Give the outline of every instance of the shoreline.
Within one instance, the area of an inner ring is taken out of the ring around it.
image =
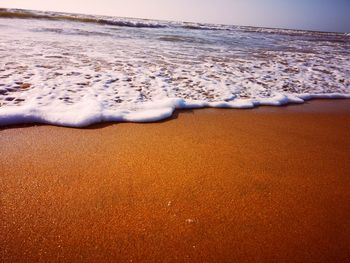
[[[28,127],[40,125],[44,125],[59,127],[79,129],[88,129],[94,127],[125,123],[138,124],[145,124],[160,123],[176,119],[179,114],[187,111],[202,110],[229,110],[250,111],[258,110],[258,112],[265,112],[266,110],[269,112],[279,111],[279,108],[289,109],[293,108],[293,112],[299,112],[297,108],[292,107],[298,106],[307,105],[298,109],[303,112],[305,111],[312,112],[314,111],[319,112],[325,112],[334,111],[339,112],[345,110],[347,110],[346,106],[340,109],[339,106],[335,108],[326,109],[321,109],[319,105],[323,102],[330,103],[338,101],[348,101],[350,97],[341,97],[327,98],[314,98],[308,99],[301,103],[297,102],[288,102],[284,104],[278,105],[272,105],[264,104],[246,108],[244,107],[241,108],[219,107],[206,106],[202,107],[176,108],[170,113],[165,113],[166,117],[162,116],[155,117],[155,120],[147,120],[143,121],[137,120],[133,121],[133,120],[99,121],[86,125],[80,126],[49,123],[49,122],[44,120],[37,122],[36,121],[30,122],[25,121],[21,123],[8,124],[4,125],[0,125],[0,131],[6,129],[13,128]],[[18,117],[18,116],[14,118],[19,118],[28,119],[28,118],[41,119],[36,117],[30,116]],[[6,116],[9,120],[12,117]],[[287,111],[283,110],[282,113]],[[342,104],[346,105],[346,102]],[[312,105],[310,108],[310,102]]]
[[[237,261],[241,262],[302,261],[312,262],[329,261],[347,261],[350,257],[350,177],[349,151],[350,100],[340,100],[314,100],[301,105],[291,105],[280,107],[261,107],[249,110],[215,109],[179,110],[169,119],[154,123],[100,123],[82,129],[33,124],[0,127],[0,205],[0,261],[95,261],[164,262],[187,261]]]

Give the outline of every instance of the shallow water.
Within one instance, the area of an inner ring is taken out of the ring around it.
[[[249,108],[261,105],[282,105],[288,103],[302,103],[306,98],[350,98],[350,36],[347,34],[215,25],[88,16],[0,9],[0,76],[0,125],[29,122],[37,122],[79,127],[102,121],[154,121],[169,117],[176,108],[220,107],[237,108]]]

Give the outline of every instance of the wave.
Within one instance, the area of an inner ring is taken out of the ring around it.
[[[306,100],[314,98],[350,98],[350,55],[349,51],[350,39],[344,42],[336,40],[347,39],[348,35],[289,30],[231,26],[206,24],[118,18],[60,13],[0,9],[0,17],[24,19],[1,19],[1,27],[0,54],[0,126],[19,123],[37,122],[57,125],[81,127],[104,121],[121,121],[144,122],[156,121],[170,117],[175,109],[212,107],[219,108],[251,108],[263,105],[281,106],[290,103],[302,103]],[[166,27],[158,30],[126,30],[121,27],[148,28]],[[213,30],[233,30],[200,33],[192,30]],[[64,21],[75,21],[83,23],[56,22],[60,19]],[[297,33],[304,37],[287,37]],[[25,20],[30,18],[39,19],[34,21]]]
[[[180,28],[181,27],[185,29],[200,30],[226,30],[228,29],[227,26],[219,25],[211,25],[207,24],[195,23],[184,22],[180,24]]]
[[[6,9],[0,8],[0,18],[8,18],[31,19],[63,20],[79,22],[88,23],[95,23],[105,25],[124,27],[145,28],[166,28],[171,27],[188,29],[195,30],[223,30],[219,27],[214,25],[209,25],[197,23],[181,22],[175,22],[155,21],[143,19],[136,19],[120,18],[100,16],[85,15],[77,14],[73,14],[53,12],[48,12],[27,10],[17,9]]]
[[[146,20],[142,21],[132,20],[128,20],[126,19],[120,20],[112,18],[108,18],[95,16],[85,15],[80,15],[63,13],[49,12],[33,11],[14,9],[0,9],[0,18],[8,18],[31,19],[37,19],[58,20],[62,20],[79,22],[88,23],[95,23],[104,25],[108,25],[124,27],[149,28],[163,28],[168,26],[157,22],[149,22]]]
[[[350,33],[329,32],[316,31],[304,30],[289,29],[273,28],[256,27],[246,26],[236,26],[236,29],[243,32],[252,33],[273,34],[292,36],[302,36],[309,35],[323,37],[346,37],[350,36]]]
[[[73,105],[67,109],[60,109],[55,105],[39,108],[35,106],[0,108],[0,126],[31,123],[40,123],[47,124],[70,127],[86,127],[96,123],[107,122],[128,122],[143,123],[160,121],[171,117],[176,109],[183,109],[216,108],[249,109],[261,106],[281,106],[289,104],[300,104],[312,99],[350,99],[350,94],[342,94],[332,93],[330,94],[305,94],[294,96],[278,95],[274,97],[263,99],[240,99],[229,102],[218,102],[194,101],[178,98],[156,101],[143,105],[143,107],[135,111],[121,110],[107,110],[93,100],[88,100],[77,105]]]
[[[309,34],[324,36],[341,36],[350,37],[350,33],[323,32],[299,30],[270,28],[246,26],[224,25],[219,25],[189,22],[174,22],[143,19],[129,18],[121,18],[104,16],[100,16],[66,13],[58,12],[40,11],[17,9],[0,8],[0,18],[38,19],[57,20],[62,20],[86,23],[94,23],[98,24],[122,27],[145,28],[179,28],[193,30],[229,31],[239,31],[252,33],[276,34],[293,36]]]
[[[139,19],[118,18],[112,17],[98,16],[75,14],[52,12],[37,11],[17,9],[8,9],[0,8],[0,18],[8,18],[31,19],[63,20],[79,22],[86,23],[95,23],[105,25],[124,27],[145,28],[169,28],[173,27],[194,30],[223,30],[222,26],[202,24],[201,23],[179,22],[151,21],[153,20]],[[226,26],[225,30],[229,29]]]

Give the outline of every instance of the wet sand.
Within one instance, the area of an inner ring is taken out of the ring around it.
[[[328,101],[314,101],[304,105],[275,108],[267,107],[251,110],[227,110],[209,109],[179,112],[173,119],[159,123],[98,125],[85,129],[74,129],[42,125],[26,127],[12,127],[0,130],[0,262],[38,261],[65,262],[142,262],[314,262],[345,262],[350,260],[350,100]]]

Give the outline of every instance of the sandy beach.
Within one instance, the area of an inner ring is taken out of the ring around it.
[[[142,262],[345,262],[350,260],[350,100],[311,101],[303,105],[280,107],[262,107],[251,110],[236,110],[210,109],[178,111],[172,119],[157,123],[143,124],[124,123],[95,125],[86,129],[76,129],[42,125],[17,126],[0,128],[0,262],[7,262]]]

